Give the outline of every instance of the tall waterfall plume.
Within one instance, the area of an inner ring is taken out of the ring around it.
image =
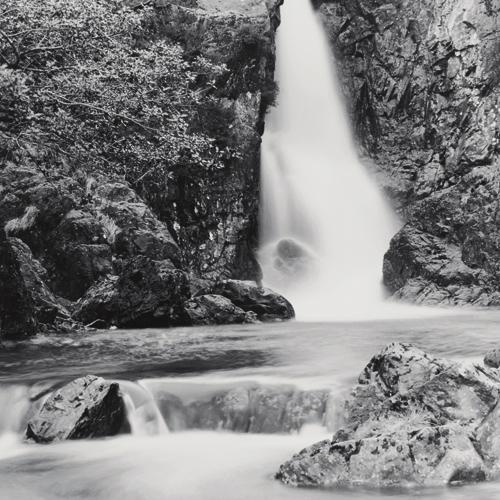
[[[282,8],[282,22],[277,33],[277,61],[276,76],[279,86],[278,106],[268,115],[262,144],[260,237],[261,247],[259,259],[264,272],[264,283],[288,297],[294,306],[299,320],[338,320],[371,319],[388,316],[387,309],[395,307],[384,303],[382,280],[383,255],[398,227],[396,220],[381,194],[358,159],[336,76],[333,57],[320,21],[313,9],[310,0],[287,0]]]

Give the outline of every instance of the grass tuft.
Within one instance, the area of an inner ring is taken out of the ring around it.
[[[11,236],[27,230],[34,226],[37,217],[40,211],[34,206],[28,206],[25,211],[23,216],[20,218],[13,219],[9,221],[5,224],[5,231],[8,236]]]

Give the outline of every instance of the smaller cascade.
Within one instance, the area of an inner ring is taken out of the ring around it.
[[[158,435],[167,434],[169,430],[157,406],[153,396],[146,385],[140,382],[136,383],[128,381],[120,380],[118,382],[122,391],[127,413],[127,418],[129,422],[132,434],[141,436],[148,435]]]
[[[24,430],[31,404],[30,403],[28,387],[19,385],[0,385],[0,459],[8,457],[20,450],[18,446],[22,439],[22,433]]]

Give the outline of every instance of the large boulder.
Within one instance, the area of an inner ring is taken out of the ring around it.
[[[128,328],[165,327],[176,323],[177,319],[181,313],[183,304],[190,296],[189,283],[185,274],[181,271],[175,269],[170,261],[154,261],[145,257],[139,256],[125,263],[120,276],[111,276],[100,281],[90,288],[77,304],[73,317],[85,324],[89,324],[97,320],[101,320],[111,325]]]
[[[346,428],[357,429],[394,413],[408,415],[415,413],[424,414],[439,425],[458,424],[473,433],[483,420],[494,407],[500,396],[500,374],[496,370],[468,362],[458,362],[435,357],[409,344],[391,343],[372,359],[358,379],[358,383],[344,403],[343,416]]]
[[[199,291],[197,295],[210,294],[220,295],[227,298],[234,304],[247,312],[251,311],[257,314],[258,320],[263,321],[288,320],[295,317],[295,313],[292,305],[284,297],[268,288],[263,287],[252,281],[228,280],[224,280],[216,283],[207,289]]]
[[[107,242],[111,245],[118,256],[124,258],[129,258],[139,255],[143,255],[154,260],[170,260],[179,266],[181,261],[180,250],[165,224],[154,215],[151,210],[137,195],[133,190],[124,184],[118,183],[107,183],[97,189],[94,201],[96,208],[96,216],[104,229]]]
[[[77,379],[52,393],[37,414],[28,423],[26,433],[26,440],[38,443],[48,443],[71,439],[82,439],[112,436],[118,433],[125,420],[125,408],[119,385],[115,383],[109,383],[102,378],[91,375]]]
[[[22,265],[11,243],[6,237],[5,232],[0,227],[0,339],[21,339],[33,335],[37,332],[38,326],[34,301],[32,296],[26,285],[21,269]]]
[[[356,440],[350,440],[339,442],[323,441],[303,450],[289,461],[281,466],[275,477],[285,484],[307,486],[360,485],[379,486],[387,486],[401,484],[439,485],[460,482],[472,482],[483,481],[487,478],[488,469],[467,436],[463,431],[452,426],[425,427],[413,432],[397,431]]]
[[[435,357],[409,344],[391,343],[373,358],[360,375],[358,382],[342,406],[341,417],[344,426],[335,435],[332,441],[319,443],[301,452],[281,467],[277,477],[285,483],[304,485],[330,486],[336,484],[369,484],[375,486],[398,484],[440,484],[481,481],[496,475],[500,454],[500,430],[496,419],[500,397],[500,373],[496,370],[468,362],[459,362]]]
[[[228,299],[221,295],[202,295],[191,299],[184,303],[183,310],[180,320],[183,325],[193,326],[202,325],[216,325],[242,323],[246,321],[246,313],[240,308],[236,306]]]

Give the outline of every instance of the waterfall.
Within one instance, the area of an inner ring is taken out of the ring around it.
[[[277,59],[276,76],[279,86],[278,104],[267,117],[262,146],[260,245],[259,259],[264,272],[264,283],[288,297],[295,307],[298,320],[337,320],[370,319],[390,316],[386,310],[398,306],[385,304],[382,282],[382,262],[391,238],[399,228],[395,217],[358,159],[335,73],[332,54],[320,21],[313,9],[310,0],[287,0],[282,8],[282,21],[277,34]]]

